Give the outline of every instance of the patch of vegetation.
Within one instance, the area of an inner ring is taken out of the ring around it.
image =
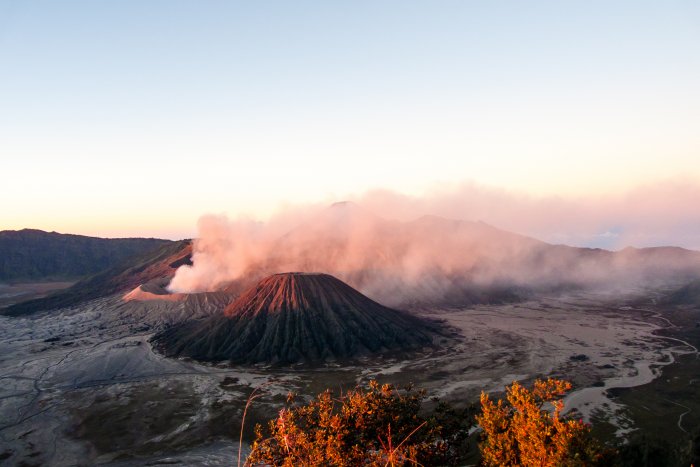
[[[473,408],[457,409],[439,401],[430,411],[425,408],[425,394],[410,387],[402,389],[372,381],[367,388],[358,388],[336,397],[328,389],[306,404],[297,404],[293,395],[289,397],[286,406],[266,426],[256,425],[256,437],[245,465],[293,466],[297,465],[370,466],[414,466],[472,465],[491,466],[515,465],[524,466],[609,466],[618,467],[687,466],[697,462],[700,452],[700,428],[696,428],[686,441],[678,443],[640,434],[633,435],[626,443],[611,447],[603,445],[592,436],[590,426],[561,414],[563,407],[562,397],[571,387],[569,382],[553,379],[535,381],[532,388],[525,388],[516,382],[507,387],[505,399],[494,401],[484,393],[481,398],[481,412],[475,417]],[[475,427],[480,429],[477,454],[474,432]]]
[[[700,465],[700,400],[697,395],[700,384],[700,359],[694,352],[684,355],[677,355],[674,363],[662,367],[660,376],[647,384],[631,388],[618,388],[608,390],[609,394],[615,397],[625,408],[625,417],[629,418],[636,430],[629,435],[625,444],[619,447],[621,461],[619,465],[630,466],[680,466]],[[662,330],[659,334],[684,341],[696,347],[700,347],[700,329],[694,325],[700,320],[700,308],[693,306],[672,306],[663,309],[663,315],[676,326]]]
[[[474,426],[473,412],[469,408],[460,410],[440,402],[431,413],[422,410],[425,395],[424,391],[415,391],[410,387],[399,389],[391,385],[380,385],[373,380],[366,389],[358,388],[337,397],[327,390],[306,405],[297,405],[293,396],[289,396],[287,406],[280,411],[277,418],[269,421],[266,431],[260,424],[256,428],[256,437],[247,464],[270,465],[336,465],[340,466],[359,465],[458,465],[468,453],[469,430]]]
[[[112,454],[122,458],[149,455],[165,449],[193,445],[202,440],[203,435],[197,434],[198,427],[192,423],[203,409],[191,386],[187,385],[162,383],[164,384],[152,384],[132,389],[116,395],[106,392],[95,395],[88,405],[73,412],[75,422],[70,432],[74,438],[87,441],[98,454]]]
[[[536,380],[532,389],[528,389],[515,382],[507,388],[506,399],[493,402],[485,392],[481,396],[482,411],[476,419],[483,431],[480,447],[483,465],[490,466],[515,465],[549,467],[562,466],[609,465],[613,453],[603,449],[590,435],[590,427],[578,420],[560,417],[563,407],[562,396],[572,388],[570,383],[554,379]]]
[[[628,442],[620,446],[616,463],[616,467],[655,467],[659,466],[684,467],[696,465],[700,459],[700,429],[697,429],[693,441],[675,442],[662,438],[645,434],[638,434],[632,435]]]
[[[662,297],[661,302],[662,304],[671,305],[700,305],[700,279],[697,279],[673,291]]]

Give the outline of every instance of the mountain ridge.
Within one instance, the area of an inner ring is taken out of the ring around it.
[[[0,311],[0,314],[11,316],[21,316],[41,311],[73,306],[91,300],[114,294],[126,292],[149,282],[166,278],[171,278],[177,268],[185,264],[191,264],[191,241],[187,240],[169,242],[154,251],[148,252],[136,258],[132,258],[109,269],[83,279],[70,287],[43,298],[28,301],[12,305]]]
[[[104,238],[44,231],[38,229],[0,230],[0,281],[10,282],[48,280],[76,280],[105,270],[129,259],[151,251],[171,241],[154,238]]]

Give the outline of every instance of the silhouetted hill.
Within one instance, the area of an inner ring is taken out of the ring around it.
[[[130,258],[146,254],[170,242],[166,240],[150,238],[121,238],[111,239],[59,233],[30,229],[15,231],[0,231],[0,281],[7,282],[49,280],[68,280],[77,279],[98,273],[121,263]]]
[[[417,349],[430,345],[441,332],[438,323],[421,319],[407,313],[386,307],[370,299],[343,282],[327,274],[283,273],[265,278],[229,305],[223,314],[202,320],[175,325],[154,337],[154,346],[168,356],[183,356],[206,361],[226,360],[241,363],[279,363],[314,362],[394,351]]]
[[[46,297],[17,304],[2,310],[2,314],[12,316],[18,316],[40,311],[73,306],[85,301],[131,290],[140,285],[153,280],[172,277],[179,266],[186,264],[191,264],[191,241],[186,240],[172,242],[168,241],[157,249],[129,259],[121,264],[80,281],[69,288]]]

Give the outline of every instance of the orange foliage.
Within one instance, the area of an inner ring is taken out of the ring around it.
[[[596,463],[598,456],[598,449],[590,437],[590,428],[579,420],[561,418],[563,403],[560,399],[571,387],[570,383],[550,378],[544,381],[538,379],[530,391],[516,382],[507,388],[506,401],[500,400],[495,404],[485,392],[481,394],[482,413],[476,418],[483,431],[480,447],[484,465],[494,466],[515,465],[549,467],[565,465],[588,465]]]
[[[256,428],[256,439],[245,465],[296,466],[318,465],[347,466],[429,466],[464,465],[470,454],[468,441],[474,418],[470,409],[457,410],[441,402],[431,411],[423,410],[424,391],[400,391],[390,385],[380,385],[373,381],[367,389],[357,388],[336,399],[328,390],[305,405],[295,405],[292,398],[265,430],[259,424]],[[611,465],[613,452],[602,448],[590,435],[590,428],[582,422],[562,417],[563,403],[560,398],[571,388],[570,383],[554,379],[536,381],[532,389],[528,389],[515,382],[507,388],[507,399],[494,402],[485,393],[481,395],[482,412],[476,419],[482,430],[482,441],[479,446],[482,456],[482,464],[488,466],[532,466],[547,467],[560,466]]]
[[[289,407],[281,410],[276,419],[269,422],[267,434],[259,424],[256,428],[256,438],[246,465],[298,466],[314,465],[357,466],[451,465],[459,463],[473,419],[467,410],[459,412],[441,403],[428,417],[421,410],[424,393],[410,390],[400,391],[390,385],[380,385],[372,380],[367,390],[358,387],[339,398],[334,398],[328,390],[306,405]]]

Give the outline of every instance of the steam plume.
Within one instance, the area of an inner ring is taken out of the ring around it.
[[[409,196],[387,191],[374,191],[355,198],[355,202],[337,204],[333,206],[309,205],[283,211],[266,222],[257,222],[247,219],[230,220],[221,216],[203,216],[199,222],[199,236],[194,243],[193,266],[181,266],[170,285],[170,290],[182,292],[206,291],[254,281],[268,274],[289,271],[324,272],[334,274],[374,298],[390,305],[426,302],[469,302],[507,299],[514,289],[609,283],[612,278],[628,282],[665,274],[690,273],[700,266],[700,254],[679,250],[626,251],[616,254],[606,251],[555,246],[524,236],[501,230],[481,222],[452,220],[425,214],[437,214],[451,218],[485,219],[520,232],[535,234],[550,241],[573,239],[572,243],[619,242],[629,239],[660,241],[673,235],[674,229],[694,223],[696,229],[686,230],[680,239],[691,243],[700,239],[700,217],[694,210],[691,198],[700,194],[696,185],[657,185],[609,199],[570,200],[525,198],[471,184],[465,184],[424,197]]]

